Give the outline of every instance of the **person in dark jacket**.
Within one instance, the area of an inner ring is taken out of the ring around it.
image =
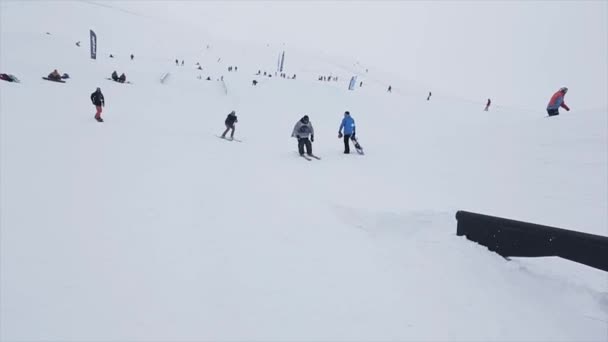
[[[20,82],[17,77],[11,74],[7,74],[3,73],[1,74],[0,75],[0,79],[3,80],[10,82],[14,82],[18,83]]]
[[[485,109],[484,110],[484,111],[488,111],[491,104],[491,99],[488,99],[486,105]]]
[[[103,120],[101,117],[102,109],[105,105],[105,100],[103,95],[99,87],[97,87],[95,92],[92,93],[90,98],[91,98],[92,103],[95,105],[96,109],[95,119],[99,122],[103,122]]]
[[[118,75],[116,71],[113,71],[113,73],[111,75],[112,80],[116,81],[120,80],[119,79]]]
[[[308,115],[304,115],[295,125],[291,136],[297,138],[298,144],[298,151],[301,156],[304,155],[304,147],[306,147],[306,153],[309,155],[313,155],[311,142],[314,142],[314,129],[309,119]]]
[[[57,70],[58,69],[54,69],[54,71],[49,74],[47,78],[58,81],[61,80],[61,76]]]
[[[239,122],[238,121],[237,117],[234,110],[228,114],[228,115],[225,120],[225,123],[226,129],[221,136],[221,138],[225,138],[225,137],[229,130],[231,130],[231,139],[234,139],[235,127],[235,123]]]
[[[123,83],[125,83],[126,80],[126,76],[123,72],[119,78],[118,77],[118,82]]]
[[[346,111],[340,125],[338,137],[340,138],[344,137],[344,154],[350,154],[350,143],[351,137],[354,141],[356,132],[355,121],[350,115],[349,111]],[[344,134],[341,132],[344,131]]]

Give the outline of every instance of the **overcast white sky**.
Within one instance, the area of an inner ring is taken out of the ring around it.
[[[525,106],[543,106],[551,92],[564,85],[571,88],[569,97],[576,102],[576,108],[607,108],[608,86],[608,1],[578,1],[207,1],[142,1],[112,2],[117,6],[187,25],[195,33],[225,39],[264,43],[280,43],[338,56],[347,56],[366,65],[394,72],[406,79],[419,81],[470,99],[492,97],[501,102]]]

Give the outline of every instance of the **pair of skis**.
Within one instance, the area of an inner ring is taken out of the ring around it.
[[[235,138],[231,138],[219,136],[216,136],[219,138],[224,140],[237,142],[241,142],[243,141]]]
[[[321,160],[321,158],[317,156],[312,154],[307,155],[305,154],[301,154],[303,155],[299,155],[303,158],[309,161],[312,161],[312,159]]]

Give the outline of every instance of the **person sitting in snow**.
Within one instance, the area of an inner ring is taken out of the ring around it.
[[[562,107],[568,111],[571,109],[565,104],[564,99],[565,95],[568,91],[568,87],[562,87],[551,97],[550,101],[547,106],[547,112],[549,116],[555,116],[559,115],[559,108]]]
[[[3,80],[10,82],[14,82],[19,83],[19,81],[17,77],[11,74],[7,74],[3,73],[1,74],[0,75],[0,79]]]
[[[117,73],[118,72],[114,71],[113,72],[111,75],[111,79],[115,81],[118,81],[119,78]]]
[[[61,80],[61,76],[57,70],[58,69],[54,69],[54,71],[49,74],[47,78],[51,79],[52,80]]]
[[[229,130],[231,130],[231,139],[234,139],[235,128],[234,124],[238,122],[238,120],[234,110],[228,114],[228,115],[225,120],[225,123],[226,129],[221,136],[221,138],[225,138],[225,137]]]
[[[118,80],[118,82],[123,83],[125,83],[126,79],[126,75],[123,73],[122,73]]]

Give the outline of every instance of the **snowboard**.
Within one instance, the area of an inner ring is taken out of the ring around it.
[[[46,77],[42,77],[42,79],[54,82],[62,83],[66,83],[65,81],[61,80],[51,79]]]
[[[129,81],[122,82],[116,81],[110,78],[105,78],[108,80],[113,81],[117,83],[124,84],[133,84]]]
[[[309,161],[312,161],[312,159],[320,160],[322,159],[318,156],[314,155],[309,155],[305,154],[303,155],[298,155],[301,157]]]
[[[361,146],[356,138],[351,138],[354,144],[354,146],[358,154],[363,155],[364,155],[364,152],[362,146]]]

